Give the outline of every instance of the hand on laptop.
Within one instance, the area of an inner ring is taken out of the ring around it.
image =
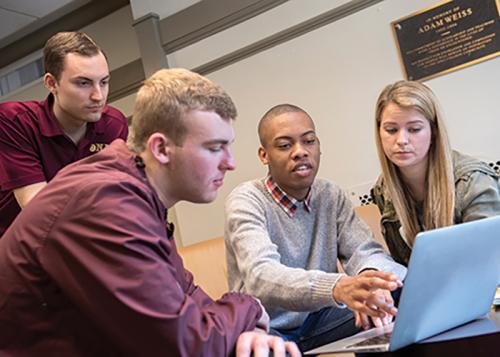
[[[371,328],[370,319],[375,327],[381,327],[389,324],[394,320],[395,315],[387,314],[383,317],[379,317],[369,316],[363,313],[357,311],[353,311],[355,318],[355,323],[356,327],[363,327],[363,329],[367,330]],[[390,305],[394,305],[394,301],[391,294],[388,290],[378,290],[375,294],[380,294],[380,298],[385,300],[386,303]]]
[[[267,333],[256,331],[248,331],[241,334],[238,339],[236,349],[236,356],[239,357],[250,357],[248,356],[261,357],[268,356],[271,350],[273,351],[273,357],[283,357],[287,356],[294,357],[300,357],[301,354],[297,346],[294,342],[286,342],[281,338],[277,336],[269,335]]]
[[[393,291],[402,286],[402,282],[398,280],[394,274],[371,270],[366,270],[356,276],[345,276],[340,279],[334,287],[333,294],[335,301],[345,304],[352,310],[361,314],[381,319],[396,315],[397,310],[394,306],[394,302],[389,291]],[[361,323],[366,326],[363,322],[361,315],[360,318]]]

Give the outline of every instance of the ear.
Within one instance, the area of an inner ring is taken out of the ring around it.
[[[47,89],[53,94],[55,95],[57,90],[56,89],[57,80],[55,78],[52,74],[48,73],[47,72],[44,76],[44,84]]]
[[[174,144],[167,136],[161,133],[156,132],[149,137],[147,141],[147,147],[154,158],[158,163],[162,164],[166,164],[171,161],[171,157],[172,147]]]
[[[260,160],[264,165],[268,165],[268,162],[267,153],[264,147],[260,146],[258,150],[258,155]]]

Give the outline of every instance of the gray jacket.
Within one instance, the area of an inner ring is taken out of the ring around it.
[[[453,151],[453,162],[455,182],[455,207],[454,220],[455,224],[493,216],[500,215],[500,190],[499,175],[485,163],[472,157]],[[381,175],[370,192],[382,215],[381,222],[382,232],[391,254],[396,261],[407,266],[412,249],[401,236],[399,229],[401,225],[390,197],[384,186],[384,180]]]

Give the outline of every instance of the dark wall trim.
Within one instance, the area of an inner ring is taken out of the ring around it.
[[[94,0],[89,3],[84,5],[53,22],[47,24],[41,27],[36,24],[31,27],[28,26],[24,32],[24,36],[11,43],[0,48],[1,55],[0,58],[0,69],[13,62],[30,54],[33,52],[42,48],[48,38],[58,31],[71,31],[80,29],[129,4],[129,0]]]
[[[350,2],[287,29],[240,49],[193,69],[196,72],[205,75],[235,63],[243,59],[254,55],[268,49],[298,37],[316,29],[341,19],[380,2],[384,0],[354,0]]]
[[[202,1],[164,19],[160,23],[160,27],[161,37],[163,41],[163,47],[166,53],[171,53],[244,21],[260,14],[287,1],[286,0],[203,0]]]
[[[160,43],[166,53],[180,49],[218,32],[235,25],[266,11],[287,1],[287,0],[203,0],[182,11],[162,20],[158,23],[160,34]],[[108,102],[116,101],[137,91],[146,77],[143,62],[147,64],[147,59],[143,58],[121,67],[111,72],[110,93],[108,97]],[[142,32],[136,30],[139,42],[146,41]],[[134,22],[134,27],[138,27],[144,19],[139,19]],[[145,52],[152,52],[148,56],[157,58],[157,54],[152,51]],[[162,67],[168,67],[166,57]],[[141,55],[146,55],[141,48]]]
[[[133,25],[137,38],[145,74],[148,77],[161,68],[167,68],[168,64],[166,54],[162,46],[159,25],[159,15],[152,13],[150,13],[136,20]]]
[[[108,102],[112,102],[134,93],[138,90],[145,78],[145,76],[141,59],[138,59],[114,70],[110,72],[111,77],[110,84],[110,92],[108,96]]]
[[[384,0],[354,0],[343,5],[266,38],[193,69],[193,71],[205,75],[223,68],[241,60],[298,37],[316,29],[329,24],[380,2]],[[111,102],[133,93],[140,87],[145,77],[141,60],[137,60],[112,72],[111,77],[111,92],[109,96],[109,101]],[[188,26],[184,26],[184,30],[179,29],[178,35],[184,32],[184,35],[189,37],[175,39],[170,41],[163,42],[164,49],[176,41],[181,45],[177,50],[190,44],[198,41],[206,37],[205,34],[198,33],[199,25],[188,34],[187,28]],[[172,24],[173,19],[179,14],[175,14],[165,19],[160,21],[160,27],[163,32],[167,23]],[[193,26],[194,19],[183,17],[186,15],[181,15],[180,19]],[[236,21],[231,26],[243,21],[232,20]],[[199,34],[199,38],[194,36],[195,32]],[[166,37],[164,33],[162,37],[163,41]],[[227,0],[220,0],[224,2]]]
[[[160,42],[167,54],[199,41],[213,34],[235,25],[285,2],[285,0],[204,0],[178,13],[159,21],[160,33]],[[193,69],[200,74],[208,74],[268,49],[288,41],[376,4],[384,0],[353,0],[341,6],[233,52]],[[88,4],[37,31],[37,36],[28,35],[12,44],[1,48],[0,68],[43,47],[47,38],[57,31],[79,29],[111,13],[128,4],[128,0],[95,0]],[[146,77],[144,72],[143,61],[138,59],[111,72],[111,85],[108,101],[112,102],[136,92]]]

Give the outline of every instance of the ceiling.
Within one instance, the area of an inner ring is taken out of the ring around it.
[[[0,0],[0,48],[4,47],[48,24],[84,5],[92,0]]]
[[[4,68],[10,64],[42,48],[48,38],[58,31],[74,31],[82,28],[129,4],[129,0],[0,0],[0,69]]]

